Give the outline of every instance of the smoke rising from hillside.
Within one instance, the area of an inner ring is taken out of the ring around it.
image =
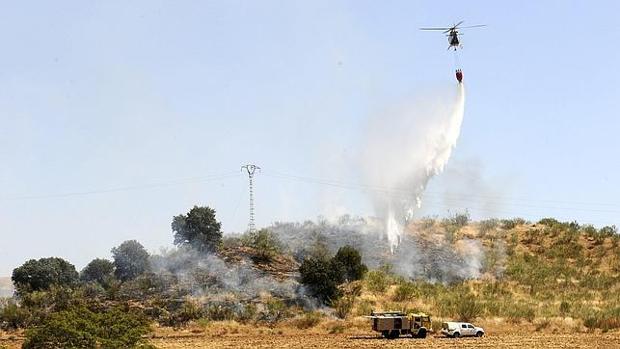
[[[187,248],[177,248],[151,257],[151,270],[160,277],[172,277],[175,290],[197,297],[207,297],[212,301],[222,299],[234,295],[239,300],[251,300],[260,297],[261,293],[268,293],[274,296],[290,300],[295,299],[302,303],[312,303],[305,294],[303,288],[293,279],[277,280],[265,273],[255,270],[251,261],[243,261],[239,263],[228,263],[216,254],[203,253]]]
[[[363,155],[364,174],[369,182],[387,189],[384,192],[373,194],[372,199],[377,215],[383,219],[390,248],[393,252],[402,239],[403,229],[412,218],[415,210],[421,206],[421,197],[430,179],[443,171],[459,136],[464,113],[465,93],[463,84],[458,84],[456,95],[446,96],[442,94],[430,96],[416,101],[399,109],[371,120],[368,130],[367,141]]]
[[[430,228],[406,229],[399,245],[390,254],[390,243],[384,233],[383,222],[377,219],[345,216],[333,221],[319,220],[318,222],[306,221],[302,223],[286,222],[278,222],[266,228],[276,234],[297,258],[302,258],[319,243],[324,245],[332,256],[342,246],[349,245],[360,251],[364,263],[371,268],[377,268],[383,265],[390,265],[394,273],[408,278],[446,283],[480,277],[484,254],[481,242],[473,239],[464,239],[451,243],[444,238],[445,231],[438,222]]]

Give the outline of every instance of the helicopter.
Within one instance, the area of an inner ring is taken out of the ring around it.
[[[459,26],[465,22],[461,21],[451,27],[439,28],[441,27],[420,28],[420,30],[429,31],[441,31],[445,34],[447,34],[449,45],[448,50],[453,48],[455,52],[458,48],[462,48],[462,45],[460,43],[459,36],[462,35],[458,30],[465,29],[481,27],[487,26],[485,24],[462,27]]]

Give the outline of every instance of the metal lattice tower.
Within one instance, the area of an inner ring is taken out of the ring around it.
[[[244,169],[247,173],[249,178],[249,220],[248,229],[250,233],[255,232],[254,210],[254,206],[253,183],[253,179],[255,174],[257,170],[261,168],[253,164],[248,164],[241,167],[242,172]]]

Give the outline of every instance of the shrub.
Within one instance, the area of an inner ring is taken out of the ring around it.
[[[504,219],[500,221],[500,227],[505,230],[507,230],[514,229],[516,226],[526,224],[527,222],[525,219],[521,218],[515,218],[511,219]]]
[[[597,328],[603,330],[604,332],[615,329],[620,328],[620,307],[616,307],[605,311],[594,311],[587,315],[584,319],[584,326],[589,329],[593,329]]]
[[[279,254],[281,254],[283,249],[282,244],[276,234],[266,229],[262,229],[258,231],[246,233],[241,239],[244,245],[251,247],[255,250],[255,258],[260,261],[269,261]]]
[[[552,227],[561,224],[559,221],[553,218],[544,218],[540,220],[539,220],[537,224],[544,225],[550,227]]]
[[[295,319],[293,323],[296,328],[301,329],[308,329],[314,327],[320,323],[323,316],[321,313],[317,312],[309,312],[302,314],[304,315],[300,317],[296,319]]]
[[[377,294],[385,292],[389,284],[389,278],[386,272],[382,270],[372,270],[367,273],[365,279],[366,287],[368,290],[376,295]]]
[[[159,320],[160,324],[177,328],[185,326],[191,321],[196,320],[202,317],[203,313],[201,307],[190,299],[185,299],[179,308],[169,312]]]
[[[119,348],[135,348],[144,344],[142,336],[150,331],[148,322],[143,316],[128,309],[114,308],[101,313],[95,313],[84,307],[80,307],[54,313],[42,321],[41,325],[26,331],[26,339],[23,345],[24,349],[69,348],[94,348],[98,347],[114,349]]]
[[[222,302],[218,303],[210,303],[206,306],[204,311],[204,315],[207,319],[215,321],[234,320],[237,314],[239,305],[235,303],[229,302]]]
[[[616,226],[614,225],[610,226],[606,226],[602,228],[599,230],[599,234],[605,237],[613,237],[618,235],[618,230]]]
[[[289,311],[285,304],[279,299],[271,298],[265,304],[265,308],[260,314],[260,320],[266,323],[270,326],[274,326],[276,324],[280,321],[283,320],[289,316]]]
[[[485,236],[490,232],[494,230],[499,224],[499,221],[496,219],[487,219],[489,220],[484,220],[480,222],[479,227],[479,231],[481,236]]]
[[[346,319],[347,317],[351,312],[353,308],[354,302],[354,298],[350,296],[344,296],[332,302],[332,306],[333,306],[336,312],[336,316],[341,319]]]
[[[525,320],[531,322],[534,320],[536,314],[534,308],[526,304],[514,303],[510,305],[505,309],[505,315],[511,323],[517,323],[521,320]]]
[[[339,273],[337,282],[349,282],[361,279],[367,271],[367,267],[362,262],[361,254],[354,248],[350,246],[344,246],[339,249],[331,261],[333,268]]]
[[[393,298],[396,301],[408,301],[412,299],[417,296],[418,296],[418,292],[416,287],[413,283],[405,281],[400,283],[396,288]]]
[[[564,316],[565,316],[570,313],[571,309],[571,304],[565,301],[562,301],[560,304],[559,310],[561,315]]]
[[[355,301],[357,297],[361,295],[362,288],[362,284],[358,281],[341,286],[340,289],[342,296],[338,299],[332,302],[332,304],[335,309],[337,317],[344,319],[350,314],[354,306]]]
[[[483,312],[483,307],[481,303],[477,301],[474,295],[468,293],[460,296],[457,299],[456,307],[455,311],[460,320],[468,322],[473,320],[479,316]]]
[[[373,310],[374,306],[372,302],[368,300],[361,300],[358,304],[357,306],[356,313],[357,316],[363,316],[370,315]]]
[[[430,229],[433,228],[436,219],[431,217],[424,217],[420,220],[421,230],[425,231]]]
[[[344,324],[338,323],[330,326],[329,325],[328,332],[330,334],[340,334],[344,332],[345,328]]]
[[[301,283],[307,286],[312,295],[325,304],[328,304],[339,297],[339,291],[337,287],[337,282],[340,278],[336,271],[332,267],[332,263],[328,260],[310,257],[305,259],[300,266],[299,270],[301,277]]]
[[[14,300],[9,299],[5,299],[0,301],[0,329],[5,330],[9,330],[21,328],[25,327],[28,323],[30,316],[29,310],[19,306]]]
[[[446,226],[454,226],[458,228],[461,228],[465,226],[469,223],[471,219],[470,215],[468,211],[466,211],[462,213],[455,213],[451,215],[443,220],[443,225]]]

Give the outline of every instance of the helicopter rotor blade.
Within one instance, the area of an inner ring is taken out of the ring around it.
[[[419,28],[420,30],[429,31],[440,31],[452,29],[453,28]]]
[[[476,25],[464,27],[459,28],[461,29],[472,28],[485,27],[487,26],[483,24],[481,25]]]
[[[455,24],[453,28],[455,28],[459,27],[463,22],[464,24],[464,20],[460,21],[459,23]]]

